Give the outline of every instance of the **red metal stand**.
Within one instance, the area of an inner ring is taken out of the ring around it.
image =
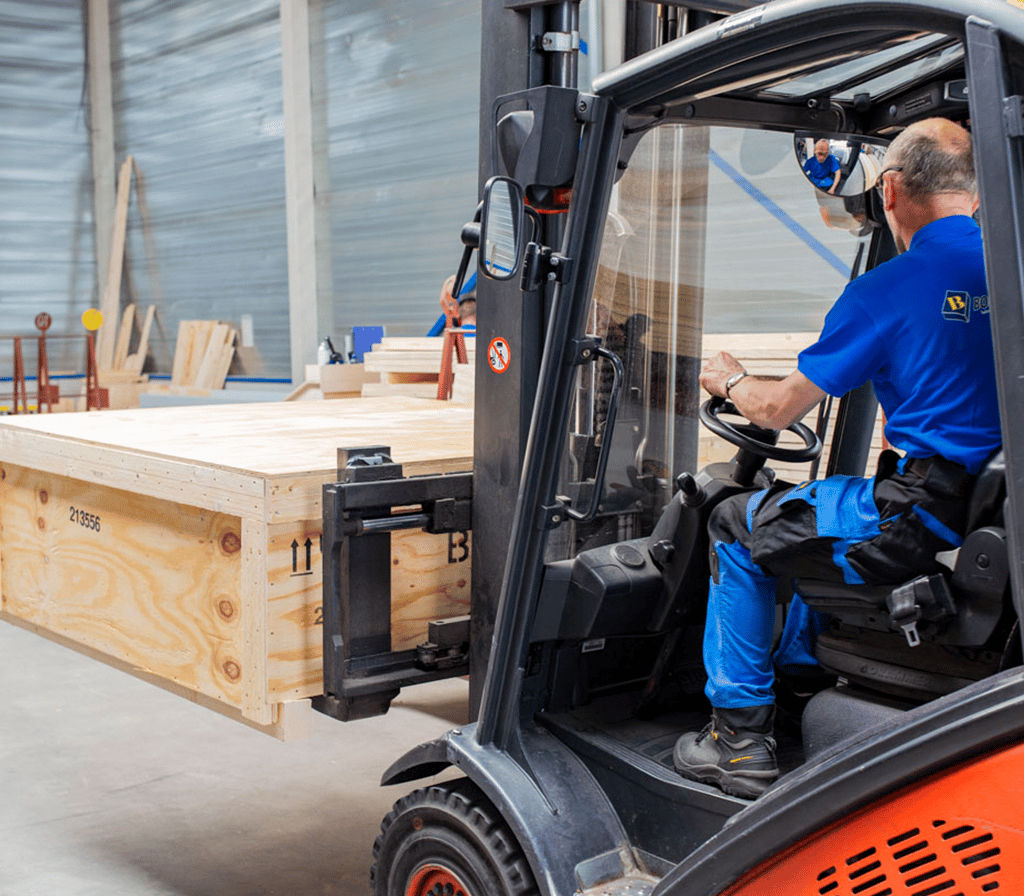
[[[14,337],[14,357],[12,414],[28,413],[27,393],[21,342],[21,337]]]
[[[437,400],[448,400],[452,397],[454,377],[452,354],[453,347],[459,364],[468,364],[464,333],[459,316],[459,307],[450,290],[455,278],[449,278],[444,284],[440,297],[440,305],[446,317],[447,324],[444,333],[441,366],[439,373]]]
[[[51,384],[49,377],[48,361],[46,347],[46,330],[50,327],[52,320],[49,314],[41,313],[36,316],[35,323],[40,332],[38,339],[37,370],[37,412],[42,413],[45,404],[47,413],[52,412],[52,406],[60,401],[59,386]]]
[[[101,389],[98,384],[98,379],[95,342],[95,334],[90,330],[87,334],[87,360],[86,383],[86,410],[101,409],[109,406],[109,393],[107,389]]]

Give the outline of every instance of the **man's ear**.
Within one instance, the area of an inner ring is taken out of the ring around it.
[[[882,200],[884,211],[891,211],[894,203],[894,193],[890,178],[883,179],[882,190]]]

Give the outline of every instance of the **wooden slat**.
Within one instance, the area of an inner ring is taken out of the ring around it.
[[[411,372],[438,373],[441,365],[441,354],[433,355],[427,352],[389,352],[371,353],[364,356],[364,366],[368,372]]]
[[[156,305],[149,305],[145,316],[136,352],[128,356],[121,369],[137,375],[141,374],[148,352],[148,343],[151,327],[155,317]]]
[[[191,337],[192,321],[180,320],[175,345],[175,351],[172,364],[172,371],[171,384],[180,385],[184,384],[184,377],[189,361],[189,354],[192,346]]]
[[[135,311],[135,304],[129,304],[124,310],[115,347],[112,365],[112,369],[119,370],[123,369],[128,356],[128,351],[133,330]]]
[[[184,371],[182,385],[199,386],[199,378],[210,342],[217,325],[216,321],[201,320],[203,321],[193,321],[189,333],[189,345],[187,351],[187,363]]]
[[[219,350],[219,355],[216,366],[211,370],[210,388],[223,389],[235,354],[235,344],[239,333],[234,328],[230,328]]]
[[[268,587],[267,574],[267,523],[260,519],[242,519],[241,524],[241,539],[239,545],[241,567],[239,589],[236,599],[222,598],[238,616],[236,623],[244,640],[241,651],[242,667],[242,693],[240,706],[244,716],[260,724],[266,724],[273,720],[273,711],[268,688],[268,637],[267,614]],[[221,605],[220,612],[225,612],[230,608]]]
[[[98,331],[96,348],[97,364],[100,369],[107,369],[112,367],[117,332],[126,227],[133,163],[133,158],[129,155],[122,164],[119,173],[113,231],[110,246],[110,254],[107,260],[107,274],[100,309],[103,316],[103,323]]]
[[[223,380],[218,385],[214,385],[217,372],[222,362],[221,357],[229,332],[233,332],[227,324],[215,323],[210,328],[202,353],[201,359],[190,384],[200,388],[222,388]]]
[[[380,343],[375,344],[370,352],[389,351],[432,351],[439,354],[443,345],[444,337],[391,337],[385,336]]]
[[[363,397],[406,396],[427,399],[437,399],[437,384],[436,379],[430,382],[396,383],[364,383],[361,393]]]

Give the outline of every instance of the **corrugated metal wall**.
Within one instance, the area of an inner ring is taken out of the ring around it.
[[[34,319],[39,312],[48,312],[54,320],[52,331],[84,333],[79,316],[94,302],[95,282],[91,160],[83,91],[85,52],[80,4],[57,0],[0,0],[0,334],[35,334]],[[49,352],[52,370],[83,369],[84,342],[71,347],[68,343],[52,343]],[[10,341],[0,339],[0,376],[9,379],[12,373]],[[34,373],[35,350],[26,346],[25,365]],[[11,384],[0,380],[0,392],[9,392]],[[0,397],[0,407],[9,402]]]
[[[150,348],[159,371],[170,371],[178,320],[214,318],[239,324],[241,314],[252,314],[256,348],[244,352],[234,371],[261,376],[290,376],[289,352],[281,56],[278,0],[250,0],[243,4],[206,0],[111,0],[111,47],[117,160],[131,154],[139,167],[141,190],[133,196],[128,227],[128,291],[140,308],[157,303],[159,327]]]
[[[280,0],[110,0],[116,161],[133,154],[141,173],[129,213],[125,298],[160,309],[150,346],[157,372],[170,372],[179,319],[253,317],[255,346],[241,350],[233,374],[286,379],[291,375],[285,197]],[[423,334],[438,315],[438,290],[460,258],[459,230],[476,206],[480,0],[309,0],[318,290],[332,311],[336,334],[356,325],[384,324],[393,335]],[[80,313],[96,302],[91,163],[84,86],[84,0],[0,0],[0,332],[32,332],[35,313],[46,310],[54,317],[54,332],[81,331]],[[52,367],[82,371],[81,348],[62,355],[53,347]],[[11,375],[9,345],[0,339],[0,377]],[[596,30],[588,2],[581,21]],[[591,60],[583,60],[581,79],[586,82]]]
[[[159,307],[149,347],[158,372],[169,373],[179,319],[214,318],[239,323],[243,313],[253,317],[255,346],[241,351],[232,373],[271,378],[290,377],[280,13],[278,0],[225,3],[214,0],[110,0],[116,162],[133,155],[140,175],[133,190],[127,229],[123,300]],[[460,226],[471,217],[476,203],[480,0],[421,3],[416,0],[310,0],[319,246],[328,269],[319,287],[333,308],[337,328],[384,323],[392,333],[423,333],[437,316],[440,284],[458,263]],[[82,94],[85,66],[83,11],[86,0],[0,0],[0,331],[33,332],[33,316],[42,309],[55,316],[54,331],[81,330],[81,312],[98,302],[92,227],[92,183],[87,104]],[[0,377],[9,366],[0,343]],[[83,369],[77,357],[62,366]]]
[[[164,339],[152,347],[160,370],[169,370],[177,320],[211,316],[238,323],[243,314],[253,315],[255,347],[240,351],[233,373],[286,378],[290,375],[279,0],[256,0],[242,5],[206,0],[113,0],[111,28],[118,159],[133,154],[143,174],[146,220],[134,202],[129,224],[130,288],[138,304],[158,303]],[[392,333],[424,333],[436,316],[439,285],[458,261],[460,227],[475,208],[479,63],[479,0],[424,4],[413,0],[312,1],[310,10],[317,165],[318,240],[332,275],[319,281],[338,328],[384,323]]]
[[[443,280],[456,270],[463,249],[459,237],[462,225],[473,217],[477,199],[478,118],[481,15],[479,0],[387,0],[314,0],[314,29],[323,28],[322,100],[313,107],[324,128],[316,152],[327,154],[327,182],[317,183],[317,200],[328,208],[336,327],[383,324],[395,335],[423,335],[440,313],[438,298]]]

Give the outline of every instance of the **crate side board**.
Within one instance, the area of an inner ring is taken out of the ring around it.
[[[271,524],[292,522],[299,523],[322,519],[322,495],[324,484],[337,482],[337,468],[303,475],[266,476],[265,520]],[[436,475],[472,471],[472,456],[428,457],[421,459],[401,462],[404,476]]]
[[[246,518],[241,521],[242,539],[239,604],[241,619],[242,652],[244,668],[241,708],[243,716],[261,725],[270,724],[275,714],[267,689],[267,653],[267,600],[268,594],[267,571],[267,525],[265,521]]]
[[[365,400],[353,400],[351,413],[344,402],[328,403],[327,412],[295,414],[289,407],[167,409],[15,419],[0,426],[0,617],[279,736],[284,717],[302,715],[287,706],[322,691],[322,629],[316,620],[322,596],[319,542],[323,485],[336,480],[337,447],[389,443],[406,476],[471,470],[472,412],[402,400],[391,410]],[[394,536],[392,646],[399,651],[426,640],[427,620],[465,614],[469,601],[469,544],[452,546],[447,537],[407,531]],[[294,541],[304,564],[306,535],[313,535],[312,574],[293,581]],[[73,506],[85,523],[70,519]]]
[[[242,531],[239,518],[4,463],[0,473],[0,553],[3,557],[0,602],[3,612],[213,699],[235,706],[241,705],[244,672],[242,609],[239,605]]]
[[[265,482],[260,478],[251,474],[199,465],[187,461],[151,455],[115,446],[98,445],[69,439],[64,436],[0,425],[0,461],[154,498],[241,516],[263,515],[265,499]]]
[[[271,702],[293,700],[320,694],[323,688],[323,634],[321,525],[319,519],[269,526],[267,538],[267,666],[268,698]],[[469,613],[470,593],[471,534],[434,535],[419,531],[392,532],[391,567],[391,650],[408,650],[427,640],[428,621],[462,615]]]

